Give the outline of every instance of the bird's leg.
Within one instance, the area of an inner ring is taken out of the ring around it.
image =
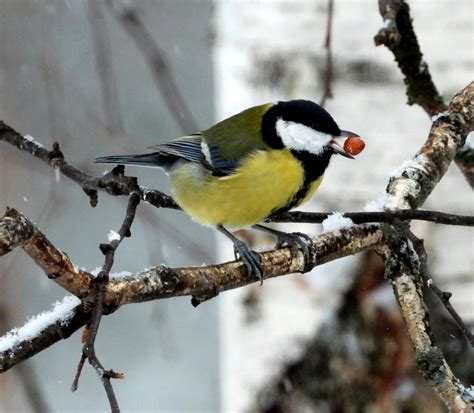
[[[290,247],[294,255],[300,248],[302,251],[306,262],[310,261],[311,255],[310,250],[308,244],[311,243],[311,238],[306,234],[299,232],[288,233],[271,228],[258,224],[252,226],[252,228],[266,232],[271,234],[277,238],[277,242],[275,248]]]
[[[246,265],[249,275],[253,275],[257,277],[260,281],[260,285],[264,284],[263,283],[263,279],[261,265],[261,261],[259,255],[253,251],[242,241],[238,239],[224,227],[221,225],[217,225],[216,229],[227,237],[233,242],[234,248],[234,254],[239,256],[242,261]]]

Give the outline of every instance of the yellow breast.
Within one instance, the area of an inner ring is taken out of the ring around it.
[[[182,208],[195,220],[203,224],[215,225],[219,224],[232,229],[240,228],[252,225],[265,219],[274,211],[288,204],[304,183],[304,171],[301,165],[288,150],[275,150],[273,151],[259,151],[247,157],[234,174],[223,177],[216,177],[197,163],[186,163],[173,170],[170,174],[172,190],[175,198]],[[310,185],[305,197],[298,204],[304,202],[316,191],[321,179]]]

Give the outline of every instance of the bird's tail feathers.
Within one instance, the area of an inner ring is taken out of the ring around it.
[[[104,163],[127,164],[152,167],[158,167],[167,169],[177,160],[175,156],[171,156],[166,154],[156,152],[154,153],[138,155],[121,155],[101,157],[95,159],[94,163]]]

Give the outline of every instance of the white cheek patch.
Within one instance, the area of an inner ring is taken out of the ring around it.
[[[285,147],[292,149],[309,152],[317,155],[322,153],[324,149],[333,138],[333,136],[315,130],[302,124],[290,121],[286,121],[280,118],[276,123],[276,130],[282,141]]]

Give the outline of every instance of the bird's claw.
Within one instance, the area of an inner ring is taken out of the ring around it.
[[[291,249],[293,254],[297,253],[300,248],[303,254],[306,263],[308,263],[311,258],[311,252],[309,246],[307,245],[311,243],[311,237],[304,233],[298,232],[288,233],[280,232],[277,236],[277,242],[275,248],[279,248],[288,247]]]
[[[264,284],[263,283],[263,274],[261,266],[261,260],[259,255],[248,247],[243,241],[238,240],[234,242],[234,255],[236,259],[241,259],[245,265],[247,269],[249,275],[253,275],[260,280],[260,285]]]

